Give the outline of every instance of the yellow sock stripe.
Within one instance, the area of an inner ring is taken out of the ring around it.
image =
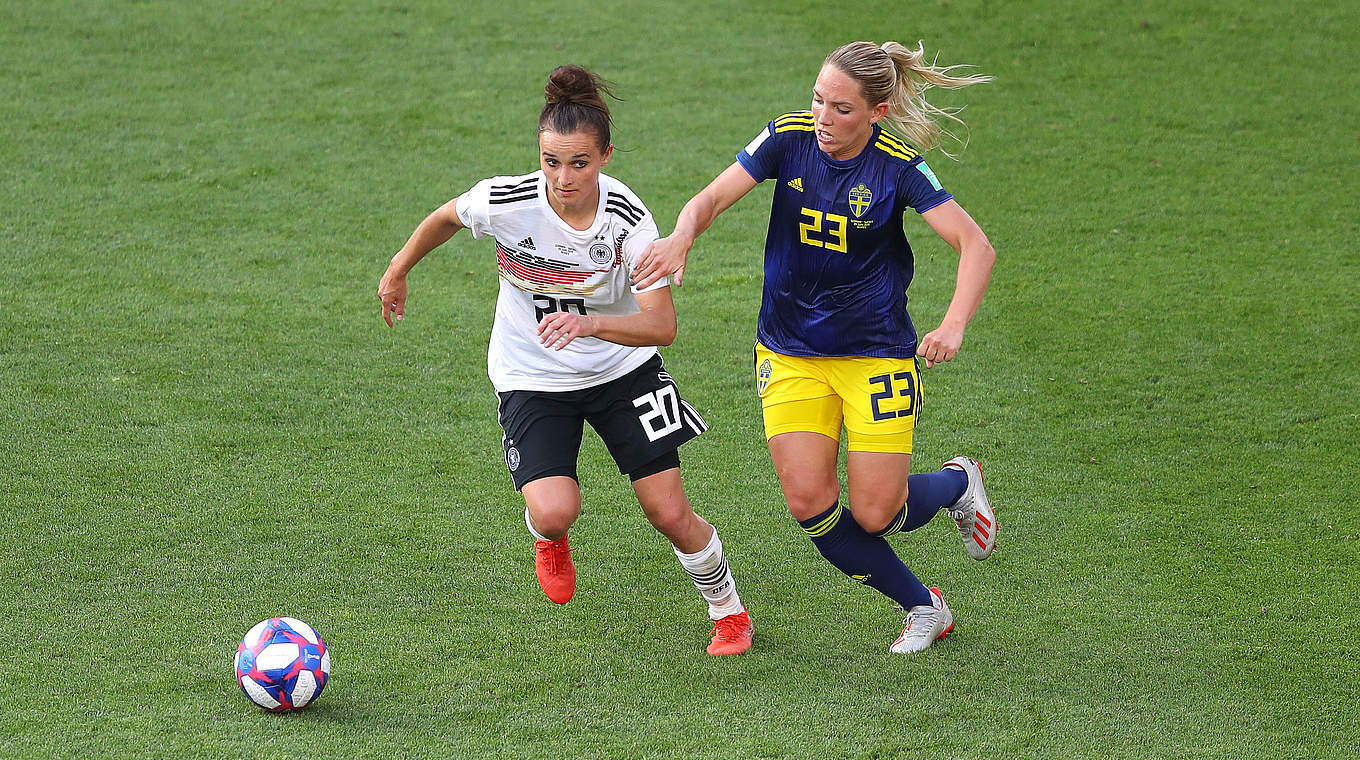
[[[817,538],[824,535],[834,528],[840,519],[842,510],[838,505],[829,516],[811,527],[803,527],[804,532],[812,538]]]
[[[904,526],[907,519],[907,511],[904,507],[898,514],[894,520],[889,523],[885,528],[873,534],[879,537],[887,537],[901,531]]]

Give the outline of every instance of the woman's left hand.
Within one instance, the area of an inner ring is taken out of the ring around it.
[[[925,359],[927,369],[932,368],[935,363],[949,361],[953,359],[960,349],[964,331],[963,327],[954,327],[942,325],[926,335],[918,342],[917,355]]]
[[[537,331],[541,344],[554,350],[561,350],[571,343],[574,339],[594,335],[594,322],[592,318],[569,312],[559,311],[547,314],[540,321]]]

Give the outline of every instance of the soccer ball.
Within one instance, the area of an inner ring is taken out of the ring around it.
[[[272,712],[282,712],[301,709],[315,701],[325,687],[330,671],[330,656],[324,641],[312,627],[300,620],[290,617],[275,617],[259,622],[248,631],[239,645],[235,660],[236,677],[245,695],[259,707]]]

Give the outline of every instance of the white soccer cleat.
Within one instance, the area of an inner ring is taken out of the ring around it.
[[[977,461],[969,457],[960,456],[947,461],[943,467],[959,469],[965,473],[968,483],[964,493],[954,505],[946,508],[949,515],[956,522],[966,550],[974,560],[984,560],[990,556],[995,547],[998,530],[998,524],[985,489],[982,472]]]
[[[913,606],[905,619],[903,632],[890,648],[892,653],[912,653],[925,650],[937,640],[944,638],[954,627],[954,619],[938,588],[930,588],[932,604]]]

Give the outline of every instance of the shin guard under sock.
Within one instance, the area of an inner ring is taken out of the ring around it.
[[[902,562],[885,539],[868,534],[854,519],[850,512],[837,503],[821,514],[799,522],[818,550],[833,566],[852,578],[876,589],[906,609],[931,602],[930,592]]]
[[[928,523],[940,509],[955,504],[967,488],[967,475],[960,470],[951,467],[938,472],[912,475],[908,477],[908,497],[905,505],[884,528],[870,535],[886,537],[898,532],[910,532]]]

